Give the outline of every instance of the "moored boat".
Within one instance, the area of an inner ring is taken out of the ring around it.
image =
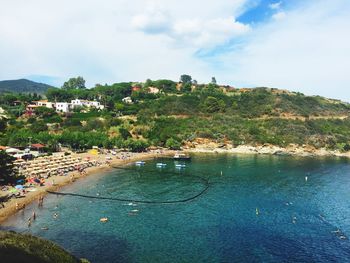
[[[192,158],[188,155],[183,153],[176,153],[173,158],[175,160],[189,160]]]

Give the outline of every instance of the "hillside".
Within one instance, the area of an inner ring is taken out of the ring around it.
[[[11,232],[6,232],[0,231],[0,248],[1,262],[21,263],[25,262],[26,263],[44,263],[49,262],[64,263],[68,263],[89,262],[87,261],[82,261],[76,258],[67,252],[57,245],[50,241],[39,238],[29,235],[22,235],[17,233]]]
[[[47,92],[48,88],[52,87],[46,84],[40,83],[39,83],[25,79],[19,79],[17,80],[8,80],[0,81],[0,93],[3,92],[24,93],[32,93],[43,94]]]
[[[47,111],[40,111],[36,116],[17,118],[19,109],[8,104],[4,95],[0,103],[12,117],[3,130],[0,145],[23,146],[28,143],[28,138],[32,137],[32,142],[46,144],[50,150],[56,149],[58,144],[64,145],[78,151],[96,146],[108,148],[119,147],[139,151],[150,145],[177,149],[181,146],[191,145],[199,139],[204,139],[230,146],[271,144],[286,147],[291,144],[302,145],[306,144],[316,148],[324,148],[343,151],[350,148],[350,104],[336,100],[315,96],[307,96],[297,92],[268,88],[239,89],[211,84],[193,85],[181,85],[169,80],[139,82],[136,89],[134,83],[116,83],[112,85],[98,85],[90,89],[49,89],[46,94],[47,100],[69,101],[75,98],[94,100],[100,100],[107,107],[104,111],[80,109],[68,114],[63,114]],[[127,96],[131,97],[132,103],[126,103],[121,100]],[[20,99],[30,102],[30,98],[17,97],[8,99]],[[156,87],[159,92],[155,93],[149,92]]]

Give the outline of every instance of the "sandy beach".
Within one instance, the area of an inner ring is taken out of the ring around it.
[[[133,162],[141,160],[145,160],[154,158],[161,157],[173,156],[175,152],[170,150],[163,150],[160,152],[156,151],[152,151],[140,153],[127,153],[128,157],[127,159],[118,159],[117,157],[110,154],[105,154],[93,155],[88,153],[76,154],[72,155],[75,157],[86,158],[88,157],[92,160],[98,161],[102,165],[86,168],[86,175],[82,175],[77,171],[71,172],[66,176],[61,176],[57,175],[49,178],[44,186],[37,186],[36,191],[28,192],[26,193],[25,197],[19,198],[12,198],[8,201],[4,203],[5,207],[0,209],[0,223],[6,220],[10,216],[21,210],[16,208],[17,205],[20,209],[21,208],[33,202],[37,202],[39,197],[47,195],[47,191],[58,191],[62,187],[66,185],[74,182],[79,184],[79,178],[88,176],[93,174],[102,173],[109,170],[113,169],[112,166],[121,166],[126,165]],[[107,157],[111,157],[112,159],[107,161],[110,163],[106,163]],[[51,183],[54,182],[54,185]]]

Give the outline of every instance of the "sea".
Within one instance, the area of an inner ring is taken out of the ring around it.
[[[60,190],[60,194],[49,194],[45,198],[43,207],[38,207],[37,203],[27,206],[25,210],[14,215],[1,225],[1,229],[33,234],[55,242],[79,258],[87,258],[91,263],[118,262],[350,262],[350,160],[343,158],[323,158],[257,155],[213,154],[193,154],[190,161],[177,162],[171,159],[146,160],[144,165],[131,164],[123,167],[115,167],[110,171],[86,177]],[[28,227],[28,220],[34,210],[37,216],[35,221]],[[161,166],[156,163],[167,164]]]

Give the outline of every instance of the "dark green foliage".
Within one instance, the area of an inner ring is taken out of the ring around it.
[[[9,155],[4,151],[0,151],[0,184],[2,184],[15,183],[15,182],[18,178],[16,171],[15,172],[13,161],[16,159]]]
[[[5,131],[5,130],[7,126],[7,120],[2,118],[0,118],[0,133]]]
[[[119,130],[120,136],[125,140],[126,140],[131,137],[131,136],[130,132],[126,129],[122,127],[120,127]]]
[[[203,107],[204,111],[210,113],[221,112],[225,111],[225,106],[226,106],[224,101],[216,98],[214,97],[208,96],[205,100],[203,104]]]
[[[133,152],[142,152],[146,150],[149,146],[148,142],[143,140],[137,140],[130,138],[124,142],[123,146]]]
[[[34,122],[31,126],[31,128],[30,126],[32,132],[37,133],[44,131],[47,131],[48,129],[47,124],[43,121],[38,121]]]
[[[162,79],[153,81],[149,79],[148,79],[145,84],[144,87],[146,88],[151,87],[155,87],[166,93],[176,92],[176,82],[175,82],[171,80]]]
[[[57,114],[54,109],[50,108],[43,107],[39,107],[35,109],[35,114],[39,117],[43,118],[47,118],[52,116],[57,115]]]
[[[180,81],[184,84],[193,82],[192,81],[192,77],[190,75],[184,74],[180,76]]]
[[[60,263],[68,263],[89,262],[87,261],[81,261],[73,256],[57,245],[50,241],[46,240],[26,234],[26,235],[19,234],[14,232],[8,232],[0,231],[0,247],[1,261],[3,262],[20,263],[24,262],[29,263],[47,263],[51,262]]]
[[[181,148],[181,142],[180,142],[173,138],[169,138],[166,142],[165,146],[170,149],[175,150],[180,150]]]
[[[85,80],[80,76],[79,76],[75,78],[71,78],[63,84],[62,89],[70,90],[77,89],[85,89]]]

